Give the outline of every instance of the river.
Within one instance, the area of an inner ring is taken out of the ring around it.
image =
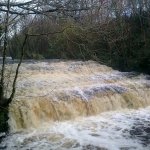
[[[14,100],[11,104],[9,110],[9,119],[10,133],[1,143],[1,149],[12,150],[61,150],[131,150],[150,150],[150,76],[133,72],[120,72],[104,65],[99,64],[93,61],[88,61],[84,62],[80,61],[64,61],[56,60],[54,61],[33,61],[23,62],[21,67],[17,84],[17,92]],[[9,63],[8,70],[15,70],[16,63],[14,63],[13,68]]]

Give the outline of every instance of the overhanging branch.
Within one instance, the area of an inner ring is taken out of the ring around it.
[[[23,3],[14,2],[16,3],[12,2],[10,3],[10,7],[17,7],[22,6],[29,5],[33,3],[33,1],[31,0],[31,1]],[[0,2],[0,6],[3,7],[7,7],[7,3],[5,2]]]
[[[15,9],[10,9],[9,13],[12,14],[20,15],[37,14],[43,14],[47,13],[60,12],[69,12],[80,11],[89,10],[89,8],[87,7],[79,8],[73,9],[75,8],[67,8],[66,5],[62,6],[61,7],[56,5],[57,6],[52,5],[48,4],[50,5],[43,5],[45,4],[38,6],[39,2],[35,0],[34,0],[32,1],[31,1],[23,3],[10,3],[10,7],[14,8]],[[5,2],[0,2],[0,11],[3,12],[7,12],[7,3]],[[44,7],[44,6],[48,6],[49,8],[45,10],[44,11],[42,7]]]

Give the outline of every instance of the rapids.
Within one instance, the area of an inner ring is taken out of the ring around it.
[[[17,84],[17,91],[16,96],[9,109],[9,118],[10,134],[3,140],[1,148],[16,150],[39,149],[48,150],[58,149],[93,150],[129,150],[136,149],[141,150],[145,149],[146,150],[150,149],[150,106],[150,80],[150,76],[131,72],[120,72],[104,65],[99,64],[93,61],[88,61],[84,62],[80,61],[62,61],[56,60],[54,61],[35,61],[23,62],[21,67]],[[14,70],[16,66],[15,62],[12,68],[8,64],[8,69]]]

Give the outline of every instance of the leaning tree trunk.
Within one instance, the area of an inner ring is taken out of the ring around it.
[[[9,18],[10,4],[10,0],[8,0],[7,3],[7,8],[5,24],[4,31],[4,37],[3,54],[2,66],[0,76],[0,132],[7,132],[8,130],[8,122],[7,124],[8,118],[8,109],[9,105],[12,101],[15,95],[16,89],[16,84],[19,72],[19,69],[21,65],[24,55],[24,49],[28,36],[28,34],[25,35],[25,38],[23,42],[21,50],[21,54],[19,62],[17,67],[16,70],[15,76],[13,80],[12,90],[9,98],[6,98],[5,95],[5,90],[8,90],[6,89],[5,88],[5,80],[8,80],[5,78],[6,64],[6,54],[8,43],[9,26]]]
[[[5,22],[4,31],[4,41],[3,52],[2,56],[3,54],[3,58],[1,72],[0,87],[0,106],[5,106],[5,99],[6,101],[4,94],[5,94],[4,91],[5,90],[4,87],[4,83],[5,77],[4,79],[5,73],[6,58],[6,54],[8,43],[8,31],[9,33],[8,29],[9,23],[9,18],[10,4],[10,0],[8,0],[7,3],[7,9]]]

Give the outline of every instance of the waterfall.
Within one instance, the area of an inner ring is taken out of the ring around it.
[[[17,82],[16,93],[15,98],[9,106],[9,119],[10,133],[1,141],[0,149],[10,150],[25,150],[29,149],[36,150],[93,150],[150,150],[150,80],[150,76],[133,72],[120,72],[104,65],[99,64],[93,61],[88,61],[84,62],[80,61],[72,61],[48,60],[46,61],[24,61],[20,69],[19,76]],[[7,69],[13,71],[16,66],[16,62],[12,65],[8,65]],[[8,88],[7,94],[9,94],[9,90]]]
[[[54,121],[72,120],[78,117],[93,116],[103,112],[121,110],[126,108],[131,109],[135,109],[145,107],[150,105],[150,81],[148,75],[139,74],[132,72],[120,72],[113,69],[104,65],[99,64],[93,61],[88,61],[84,62],[80,61],[48,61],[42,62],[24,62],[21,67],[19,76],[17,84],[17,91],[16,96],[14,100],[10,105],[9,110],[9,123],[11,131],[14,132],[19,131],[23,129],[27,129],[40,127],[44,123]]]

